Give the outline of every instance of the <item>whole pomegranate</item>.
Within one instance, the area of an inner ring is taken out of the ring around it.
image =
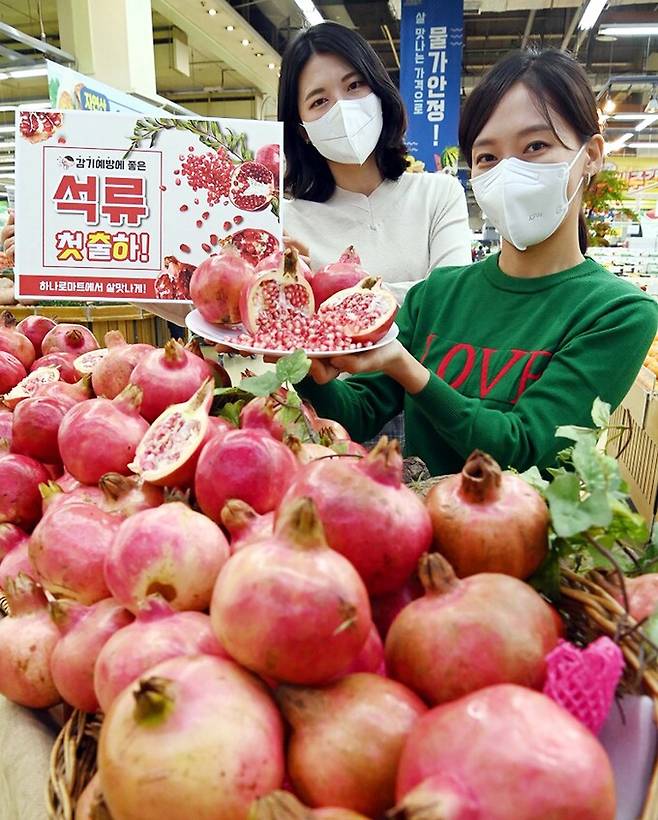
[[[377,595],[399,589],[411,575],[421,554],[429,549],[432,535],[429,515],[419,497],[402,484],[402,458],[397,441],[383,436],[367,457],[362,459],[321,459],[304,466],[298,473],[287,493],[284,501],[303,496],[311,497],[316,505],[329,545],[349,559],[359,572],[370,594]]]
[[[55,597],[66,597],[88,605],[107,597],[110,593],[103,576],[103,568],[113,540],[121,522],[120,518],[107,514],[92,504],[72,501],[47,513],[38,524],[29,540],[29,555],[40,582]]]
[[[212,378],[211,368],[205,360],[184,349],[182,345],[172,338],[165,345],[164,350],[156,349],[142,357],[132,372],[130,379],[131,384],[139,387],[143,394],[140,410],[142,416],[150,422],[155,421],[170,405],[182,403],[191,398],[208,378]]]
[[[4,351],[0,351],[0,394],[8,393],[13,388],[26,376],[26,371],[22,363],[12,354]]]
[[[17,324],[16,329],[25,335],[30,341],[34,348],[36,357],[41,357],[42,353],[41,343],[46,334],[56,326],[56,322],[46,317],[35,314],[26,317]]]
[[[60,698],[50,672],[50,658],[59,637],[58,630],[49,618],[46,599],[42,590],[27,576],[21,573],[16,579],[8,581],[4,590],[10,609],[10,617],[0,618],[0,694],[21,705],[33,708],[48,708],[59,702]]]
[[[65,382],[60,379],[55,381],[46,380],[38,384],[34,393],[35,396],[46,395],[52,398],[56,398],[71,404],[82,402],[95,397],[91,385],[91,379],[87,376],[74,383],[70,384]],[[41,371],[49,371],[50,367]]]
[[[370,274],[361,267],[361,261],[353,246],[348,246],[337,262],[327,265],[316,272],[313,278],[312,285],[316,306],[321,305],[326,299],[339,291],[355,286]]]
[[[435,548],[448,559],[459,577],[485,572],[502,573],[525,579],[535,571],[546,556],[548,545],[549,512],[545,502],[537,491],[517,475],[502,472],[495,460],[485,453],[475,450],[468,458],[461,474],[451,476],[441,481],[430,490],[425,501],[432,520]]]
[[[613,774],[607,755],[595,736],[576,719],[546,696],[521,686],[508,684],[487,687],[451,703],[434,708],[419,720],[411,731],[403,750],[397,777],[397,798],[402,801],[413,789],[436,775],[444,777],[442,789],[433,788],[438,801],[424,805],[426,811],[442,807],[439,800],[449,796],[454,804],[477,801],[478,814],[451,816],[495,820],[544,820],[612,820],[615,816],[615,792]]]
[[[228,500],[236,498],[246,502],[260,515],[277,508],[300,466],[290,450],[267,433],[256,430],[237,430],[213,438],[206,443],[199,457],[195,478],[195,495],[202,512],[219,524],[222,509]]]
[[[93,685],[95,664],[100,651],[109,638],[118,630],[132,622],[132,617],[117,601],[107,598],[88,607],[70,600],[64,600],[51,603],[49,608],[51,617],[61,634],[51,656],[50,668],[56,688],[66,702],[75,708],[88,712],[96,712],[99,707]]]
[[[104,336],[104,341],[109,353],[101,359],[92,371],[92,385],[97,396],[112,399],[125,389],[129,382],[134,369],[144,356],[155,349],[151,344],[128,344],[122,334],[118,331],[110,331]]]
[[[56,463],[61,460],[58,442],[58,433],[62,420],[72,405],[71,401],[66,402],[60,399],[37,395],[19,403],[15,409],[13,419],[11,451],[31,457],[44,463]]]
[[[214,636],[209,616],[199,612],[175,612],[160,595],[151,595],[140,607],[134,622],[114,633],[100,650],[94,670],[94,690],[102,711],[107,712],[116,696],[153,666],[169,658],[201,654],[229,657]]]
[[[425,779],[417,786],[410,790],[392,811],[388,813],[392,820],[420,820],[426,816],[428,811],[431,818],[436,817],[442,820],[482,820],[483,816],[480,810],[480,805],[471,788],[464,787],[455,777],[438,774]]]
[[[206,321],[215,324],[234,324],[240,322],[240,297],[243,286],[254,279],[253,267],[245,261],[233,245],[227,244],[218,255],[209,257],[196,268],[190,283],[190,292],[193,303]]]
[[[230,553],[228,542],[218,526],[203,515],[192,510],[183,502],[172,502],[134,514],[121,525],[105,561],[105,579],[114,598],[131,611],[138,612],[140,603],[150,594],[159,593],[177,610],[205,610],[209,605],[215,581]]]
[[[405,584],[397,590],[380,596],[371,596],[372,617],[381,637],[385,640],[391,625],[399,613],[410,603],[423,595],[424,589],[415,573]]]
[[[141,388],[130,385],[113,400],[99,398],[77,404],[68,411],[61,422],[58,435],[59,449],[66,471],[83,483],[96,484],[105,473],[114,472],[126,475],[130,472],[128,466],[135,456],[137,447],[149,426],[139,412],[142,396]]]
[[[54,352],[36,359],[29,370],[33,371],[41,367],[58,367],[60,374],[60,380],[67,383],[74,383],[78,381],[79,376],[74,366],[75,357],[72,353]]]
[[[262,684],[232,661],[206,656],[176,658],[162,663],[150,670],[147,676],[120,694],[103,722],[99,743],[98,761],[103,795],[112,816],[124,820],[187,820],[192,817],[219,820],[246,820],[249,808],[254,799],[280,787],[284,776],[283,729],[278,712]]]
[[[517,579],[502,574],[482,573],[459,581],[446,560],[439,553],[422,556],[419,573],[426,595],[404,607],[389,629],[385,645],[387,669],[391,677],[403,683],[431,703],[440,703],[457,698],[488,685],[508,682],[538,688],[543,685],[546,672],[545,656],[556,646],[559,639],[557,624],[550,606],[530,587]]]
[[[222,525],[229,534],[231,551],[235,552],[253,542],[272,535],[274,523],[274,511],[260,515],[249,505],[238,499],[229,499],[222,509],[220,516]]]
[[[50,476],[42,464],[27,456],[16,454],[5,454],[0,456],[0,523],[12,523],[26,529],[31,529],[41,517],[41,495],[39,489],[39,485],[48,481]]]
[[[634,620],[641,622],[653,615],[658,607],[658,573],[650,573],[632,578],[626,578],[625,583],[629,606],[629,613]],[[620,592],[615,597],[623,606],[623,597]]]
[[[354,660],[365,643],[371,627],[369,602],[362,582],[348,561],[328,547],[313,504],[309,499],[298,499],[280,509],[273,536],[256,542],[233,555],[218,577],[211,603],[211,618],[216,635],[232,657],[248,668],[262,675],[287,682],[311,684],[324,682],[345,671]]]
[[[384,647],[376,626],[372,623],[368,636],[359,653],[349,667],[345,670],[344,674],[349,675],[359,673],[369,673],[379,675],[386,677],[386,671]]]
[[[276,691],[275,696],[284,716],[292,727],[287,756],[287,770],[296,794],[305,802],[314,807],[339,806],[376,818],[394,805],[396,774],[404,743],[416,722],[427,710],[422,700],[398,683],[372,674],[355,674],[318,689],[281,686]]]
[[[24,334],[17,330],[16,319],[10,311],[4,310],[0,315],[0,350],[10,354],[20,361],[26,371],[29,371],[36,357],[35,351],[31,341]]]
[[[42,340],[41,346],[43,355],[58,352],[73,353],[76,357],[85,353],[99,348],[98,342],[92,333],[85,326],[77,324],[60,323],[50,330]]]
[[[0,525],[0,561],[10,552],[22,543],[27,541],[27,533],[19,527],[13,524],[8,523],[4,523]]]
[[[270,170],[273,176],[275,185],[278,185],[280,170],[280,148],[278,144],[267,144],[257,149],[255,156],[256,163],[260,163]]]

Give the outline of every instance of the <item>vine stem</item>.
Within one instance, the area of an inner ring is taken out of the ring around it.
[[[610,550],[600,545],[589,533],[585,532],[584,534],[587,541],[611,563],[615,571],[621,591],[625,609],[628,614],[630,608],[628,595],[626,587],[624,574],[617,560]]]

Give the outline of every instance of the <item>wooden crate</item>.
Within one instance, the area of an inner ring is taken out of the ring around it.
[[[170,336],[166,321],[139,307],[125,304],[64,306],[43,304],[44,305],[26,306],[15,305],[7,307],[19,321],[29,315],[38,314],[58,321],[83,324],[91,330],[102,346],[104,334],[111,330],[119,330],[129,343],[145,343],[160,347],[167,341]]]

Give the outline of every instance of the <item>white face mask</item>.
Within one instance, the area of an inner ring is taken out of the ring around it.
[[[484,173],[471,179],[471,186],[477,203],[502,236],[520,251],[524,251],[529,247],[540,243],[552,235],[563,222],[569,207],[582,183],[582,179],[571,196],[567,198],[567,189],[571,170],[585,148],[584,144],[571,162],[550,163],[530,162],[513,157],[502,159],[496,166]]]
[[[311,142],[322,156],[329,160],[344,164],[363,164],[373,152],[378,142],[383,126],[382,108],[380,99],[372,93],[362,98],[351,100],[338,100],[330,110],[317,120],[310,122],[302,122]]]

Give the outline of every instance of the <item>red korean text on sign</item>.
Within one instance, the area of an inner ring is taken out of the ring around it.
[[[137,226],[148,213],[146,202],[144,179],[140,178],[113,177],[105,178],[103,203],[101,207],[101,213],[108,218],[111,225],[120,225],[124,223],[131,226]]]
[[[94,176],[87,176],[85,180],[80,180],[74,175],[66,174],[61,178],[53,197],[58,212],[75,213],[81,213],[85,215],[87,224],[98,224],[98,178]]]

